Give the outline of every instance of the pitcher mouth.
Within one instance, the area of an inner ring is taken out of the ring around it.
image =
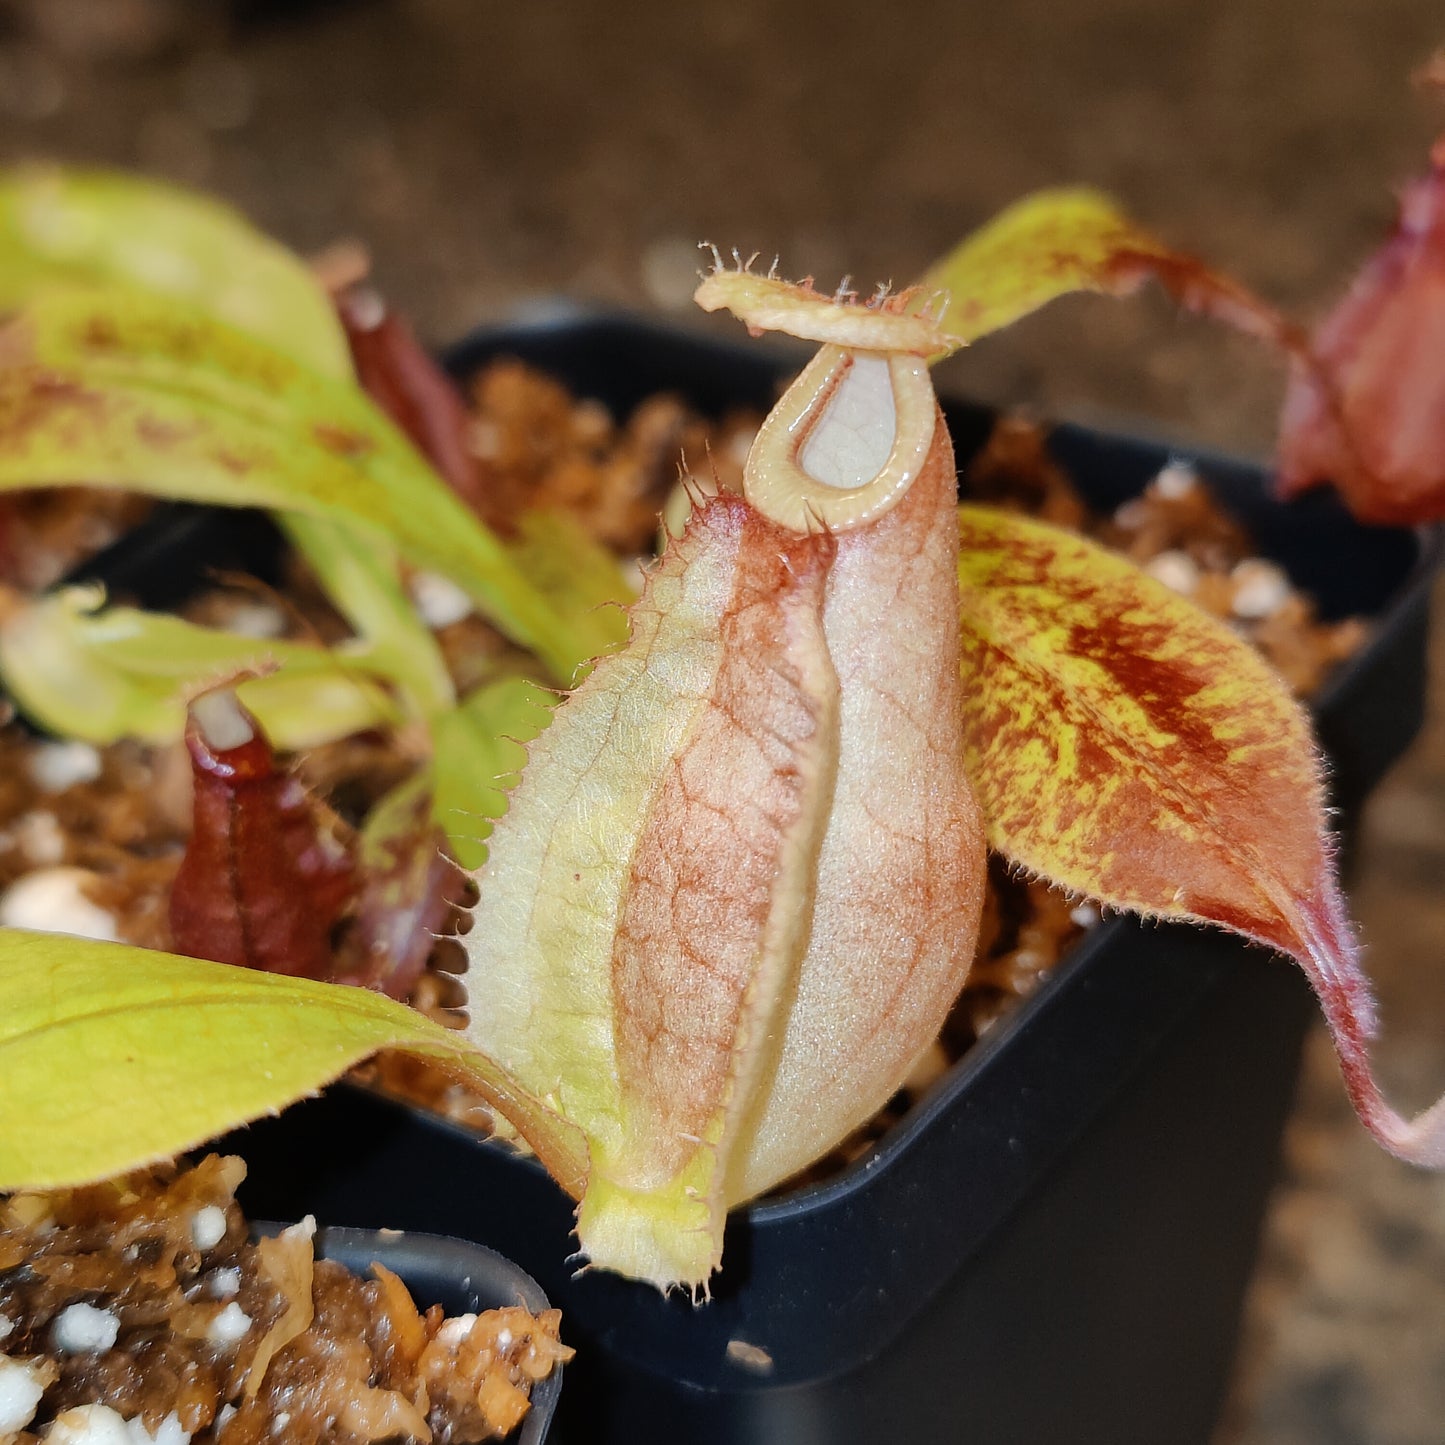
[[[796,379],[760,429],[744,466],[744,495],[753,506],[776,523],[802,533],[822,529],[843,533],[871,523],[899,503],[921,471],[932,445],[937,413],[926,361],[919,356],[825,345]]]

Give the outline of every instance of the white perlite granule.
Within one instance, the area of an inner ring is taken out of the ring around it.
[[[475,609],[472,599],[459,586],[440,574],[421,571],[412,574],[408,585],[412,600],[421,618],[429,627],[439,628],[453,624],[470,615]]]
[[[84,1302],[77,1302],[68,1306],[58,1314],[52,1325],[52,1340],[55,1349],[66,1354],[102,1353],[114,1347],[119,1331],[119,1320],[113,1313]]]
[[[213,1204],[201,1207],[192,1216],[190,1222],[190,1235],[195,1248],[203,1252],[213,1248],[225,1238],[227,1227],[226,1212],[220,1207]]]
[[[184,1429],[177,1413],[172,1411],[160,1423],[153,1433],[146,1430],[142,1419],[138,1417],[128,1422],[132,1437],[133,1445],[189,1445],[190,1433]]]
[[[212,1344],[224,1348],[238,1343],[250,1330],[253,1320],[233,1301],[225,1306],[208,1325],[206,1333],[207,1340]]]
[[[268,602],[247,599],[231,601],[226,613],[224,623],[226,631],[248,637],[262,640],[282,637],[285,632],[288,619],[280,608]]]
[[[148,1431],[141,1416],[127,1420],[112,1408],[98,1403],[71,1408],[59,1415],[45,1436],[46,1445],[189,1445],[190,1433],[184,1429],[176,1412],[167,1415],[154,1432]]]
[[[28,1360],[14,1359],[0,1353],[0,1437],[6,1437],[24,1428],[31,1420],[44,1392],[44,1380],[37,1365]]]
[[[87,870],[74,867],[52,867],[31,872],[14,881],[0,896],[0,925],[71,935],[112,942],[118,938],[115,918],[84,895],[83,886],[96,876]]]
[[[473,1312],[446,1319],[436,1334],[436,1341],[448,1349],[454,1351],[465,1341],[478,1317]]]
[[[1262,558],[1248,558],[1235,565],[1230,578],[1233,589],[1231,609],[1235,616],[1244,620],[1260,620],[1271,616],[1283,606],[1290,594],[1290,585],[1287,576],[1277,565]]]
[[[66,1410],[58,1416],[45,1436],[47,1445],[135,1445],[130,1429],[122,1416],[111,1408],[98,1404],[90,1404]]]
[[[1144,570],[1152,577],[1180,595],[1191,596],[1197,589],[1200,578],[1200,569],[1193,559],[1185,552],[1178,550],[1168,550],[1158,554],[1146,564]]]
[[[1198,477],[1193,467],[1185,461],[1172,460],[1156,475],[1150,489],[1163,500],[1181,500],[1193,491],[1198,482]]]
[[[7,832],[14,840],[29,863],[41,868],[62,862],[66,853],[66,837],[55,814],[46,809],[32,809],[19,817]]]
[[[209,1291],[214,1299],[228,1299],[239,1293],[241,1286],[241,1272],[239,1267],[224,1267],[213,1270],[208,1281]]]
[[[90,782],[101,776],[102,762],[99,750],[90,743],[77,740],[43,742],[33,747],[28,760],[28,770],[35,785],[48,794],[58,794],[79,783]]]

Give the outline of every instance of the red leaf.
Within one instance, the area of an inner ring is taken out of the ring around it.
[[[1315,333],[1310,362],[1298,360],[1282,415],[1279,448],[1280,489],[1286,497],[1327,481],[1335,483],[1355,515],[1369,522],[1410,525],[1445,516],[1445,141],[1436,142],[1429,173],[1406,186],[1394,232],[1360,272],[1348,293]]]
[[[353,866],[342,850],[320,828],[306,792],[293,776],[277,768],[269,743],[256,722],[228,686],[195,698],[189,710],[185,742],[191,757],[194,787],[193,832],[171,893],[170,920],[176,950],[197,957],[288,975],[324,978],[332,971],[331,931],[354,892]]]
[[[1120,294],[1152,277],[1180,306],[1281,348],[1293,356],[1306,347],[1302,331],[1280,313],[1232,278],[1211,269],[1190,253],[1140,249],[1125,245],[1109,260],[1109,270],[1114,279],[1114,287]]]
[[[1445,1168],[1445,1097],[1407,1121],[1385,1102],[1370,1063],[1369,1044],[1376,1031],[1374,1007],[1353,934],[1338,890],[1331,882],[1301,903],[1293,920],[1294,936],[1286,947],[1308,975],[1319,997],[1351,1101],[1359,1117],[1381,1145],[1395,1155],[1411,1163],[1432,1168]]]
[[[358,378],[363,388],[424,454],[461,500],[480,515],[485,509],[485,487],[481,466],[466,444],[469,419],[465,405],[450,379],[418,341],[408,322],[390,309],[370,290],[351,290],[335,296],[337,311],[346,332]]]

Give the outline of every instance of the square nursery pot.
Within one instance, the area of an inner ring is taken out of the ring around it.
[[[516,1265],[486,1247],[460,1239],[396,1230],[329,1227],[318,1230],[313,1240],[317,1257],[337,1262],[354,1275],[367,1276],[373,1263],[380,1263],[401,1278],[421,1311],[440,1304],[448,1317],[520,1305],[535,1316],[551,1306],[538,1284]],[[531,1390],[531,1407],[519,1427],[508,1438],[508,1445],[542,1445],[547,1440],[561,1389],[563,1368],[560,1364]],[[254,1227],[254,1234],[275,1234],[282,1226],[261,1223]]]
[[[342,1086],[227,1140],[252,1166],[242,1197],[251,1214],[430,1231],[484,1241],[521,1264],[564,1311],[564,1336],[577,1350],[552,1439],[567,1442],[746,1442],[755,1445],[970,1439],[995,1445],[1204,1445],[1215,1419],[1313,999],[1294,965],[1222,933],[1114,919],[1089,933],[1034,995],[955,1066],[877,1147],[834,1178],[737,1210],[729,1222],[723,1268],[704,1307],[601,1272],[574,1274],[571,1204],[534,1163],[428,1114]],[[1190,458],[1222,499],[1330,617],[1365,612],[1379,621],[1371,640],[1316,699],[1317,728],[1332,762],[1333,799],[1346,829],[1366,793],[1415,733],[1422,717],[1428,583],[1439,541],[1355,525],[1331,498],[1317,492],[1286,509],[1269,499],[1257,467],[1209,456]],[[791,360],[759,347],[724,345],[624,318],[560,313],[467,339],[449,358],[460,375],[503,353],[534,363],[621,414],[657,390],[677,391],[705,412],[770,405]],[[97,569],[118,589],[161,604],[192,585],[206,566],[275,561],[267,530],[231,515],[184,510],[130,538]],[[1107,511],[1138,491],[1175,454],[1161,444],[1061,426],[1050,446],[1094,506]],[[993,417],[985,408],[946,405],[961,464],[984,442]]]

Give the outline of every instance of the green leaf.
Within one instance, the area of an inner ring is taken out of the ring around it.
[[[103,593],[97,587],[73,587],[32,600],[11,601],[0,625],[0,671],[22,712],[48,731],[105,745],[127,736],[161,744],[181,737],[185,725],[186,696],[202,681],[228,678],[254,670],[268,673],[240,685],[240,694],[279,748],[309,747],[398,719],[397,707],[376,679],[389,677],[386,668],[358,651],[349,656],[310,644],[246,637],[127,607],[102,608]]]
[[[625,577],[614,554],[594,538],[575,517],[556,511],[527,511],[517,519],[517,536],[508,546],[514,560],[596,657],[625,643],[627,636],[626,606],[635,601],[635,593]]]
[[[488,855],[485,843],[494,821],[506,812],[508,793],[527,761],[527,745],[547,727],[556,698],[525,678],[513,676],[490,682],[469,695],[460,707],[432,718],[434,754],[432,763],[433,819],[446,831],[452,855],[466,868],[479,868]]]
[[[510,1079],[457,1034],[376,993],[64,936],[5,929],[0,931],[0,1097],[6,1101],[0,1139],[0,1189],[56,1187],[92,1181],[170,1156],[309,1094],[380,1048],[398,1049],[433,1059],[506,1109],[565,1186],[578,1189],[588,1161],[576,1131],[518,1093]]]
[[[504,633],[535,651],[559,679],[568,682],[592,654],[510,558],[503,544],[454,497],[397,429],[354,386],[323,377],[255,339],[206,317],[142,295],[76,291],[40,295],[0,337],[0,489],[82,482],[203,501],[295,511],[336,521],[386,539],[412,562],[450,576]]]
[[[424,715],[455,705],[456,697],[446,663],[434,636],[422,622],[399,581],[394,552],[374,536],[350,527],[292,513],[283,516],[284,530],[315,573],[327,595],[364,642],[369,665],[399,684],[414,710]]]
[[[417,808],[425,802],[428,815],[431,781],[428,769],[423,768],[402,780],[378,799],[367,814],[359,833],[357,857],[363,870],[374,869],[386,863],[388,853],[395,845],[395,840],[417,829],[416,818]]]
[[[213,200],[145,178],[112,172],[34,166],[0,174],[0,312],[17,309],[45,289],[59,285],[123,284],[182,301],[265,341],[325,375],[350,377],[349,345],[328,297],[308,267],[288,250],[258,231],[236,212]]]

